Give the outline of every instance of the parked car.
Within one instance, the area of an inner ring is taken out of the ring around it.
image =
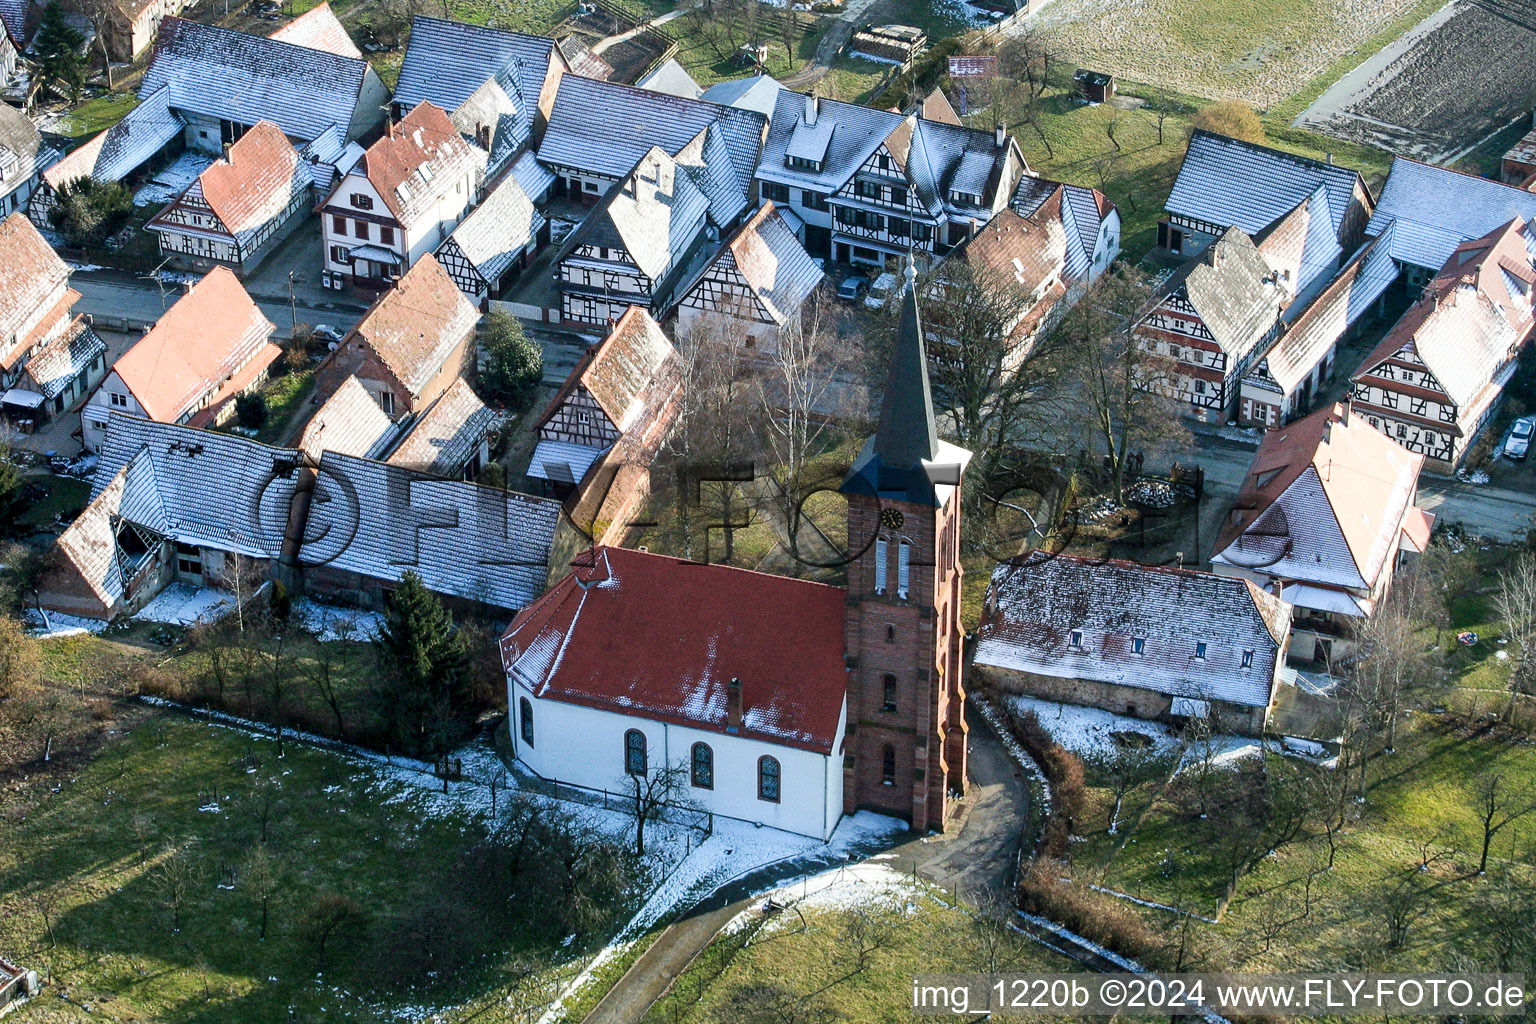
[[[859,274],[851,274],[840,283],[837,290],[838,299],[849,302],[855,302],[867,292],[870,282],[868,278]]]
[[[315,324],[312,330],[315,336],[323,338],[331,342],[339,342],[343,340],[345,336],[343,332],[338,328],[332,325],[326,324]]]
[[[864,303],[868,308],[877,309],[885,307],[889,301],[892,293],[895,289],[897,278],[895,274],[890,272],[883,272],[872,283],[867,294],[864,299]]]
[[[1527,456],[1533,432],[1536,431],[1536,418],[1528,417],[1517,420],[1514,424],[1504,446],[1504,454],[1510,459],[1523,459]]]

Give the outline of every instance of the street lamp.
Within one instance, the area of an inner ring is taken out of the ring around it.
[[[291,321],[291,328],[290,337],[296,336],[297,319],[296,318],[296,303],[294,287],[294,271],[290,270],[288,274],[290,297]]]

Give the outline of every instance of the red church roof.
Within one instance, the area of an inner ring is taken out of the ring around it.
[[[831,586],[619,548],[600,547],[578,557],[572,572],[516,617],[500,644],[504,667],[539,697],[722,733],[727,732],[728,685],[733,677],[742,681],[742,737],[832,754],[847,688],[844,655],[844,590]]]

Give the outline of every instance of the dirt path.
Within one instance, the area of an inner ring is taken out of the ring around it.
[[[807,66],[781,79],[781,84],[792,90],[804,90],[820,80],[827,72],[843,47],[850,39],[855,26],[880,0],[850,0],[841,14],[833,22],[819,42],[813,60]]]
[[[970,791],[957,810],[949,834],[916,837],[885,852],[894,856],[882,862],[895,871],[915,873],[973,900],[992,892],[1006,900],[1011,893],[1020,839],[1028,811],[1028,790],[1024,779],[988,725],[977,716],[970,716]],[[710,895],[664,931],[588,1015],[583,1024],[636,1024],[729,920],[755,904],[764,890],[806,871],[807,859],[799,859],[749,875]]]

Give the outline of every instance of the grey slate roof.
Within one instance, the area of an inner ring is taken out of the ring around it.
[[[139,103],[121,121],[89,140],[45,171],[43,178],[53,188],[87,176],[103,182],[121,180],[159,152],[182,132],[185,123],[169,108],[171,93],[169,85],[163,85],[151,93],[141,93]]]
[[[513,163],[510,173],[519,183],[529,198],[536,202],[542,202],[555,180],[555,175],[537,161],[536,156],[530,151],[524,151]]]
[[[312,504],[302,559],[307,565],[327,565],[380,580],[399,580],[406,570],[417,572],[431,590],[504,609],[520,609],[543,591],[560,503],[456,480],[431,478],[398,466],[327,452],[321,459],[316,498]]]
[[[709,209],[709,199],[692,178],[657,146],[642,154],[633,167],[639,187],[633,192],[625,181],[614,186],[565,242],[567,254],[584,244],[625,250],[638,268],[655,283],[674,270],[699,237]],[[655,180],[658,164],[662,174],[670,174],[673,183],[670,195],[661,192]]]
[[[700,98],[706,101],[756,111],[767,117],[772,117],[778,95],[786,87],[769,75],[756,75],[750,77],[719,82],[704,90]]]
[[[701,98],[703,89],[688,73],[675,58],[670,58],[633,83],[636,87],[678,97],[696,100]]]
[[[1360,177],[1357,171],[1197,129],[1191,137],[1185,158],[1164,208],[1171,214],[1185,216],[1223,227],[1237,226],[1252,236],[1309,198],[1320,183],[1327,186],[1329,211],[1337,237]]]
[[[45,399],[52,399],[62,392],[72,380],[79,376],[100,356],[106,352],[106,345],[89,324],[80,319],[74,323],[61,335],[31,357],[26,364],[25,370]]]
[[[351,126],[368,69],[366,61],[174,17],[162,20],[153,58],[138,91],[145,98],[164,85],[170,85],[170,107],[251,125],[265,119],[276,123],[288,136],[310,141],[334,124],[346,130]]]
[[[541,163],[576,168],[614,179],[625,175],[653,144],[674,156],[711,125],[721,133],[722,151],[728,158],[740,191],[746,193],[757,164],[765,118],[756,112],[658,93],[639,88],[567,75],[562,79],[538,154]]]
[[[0,24],[11,38],[18,52],[24,51],[29,40],[28,25],[28,0],[0,0]]]
[[[386,460],[390,464],[441,477],[459,477],[498,419],[497,414],[485,405],[463,378],[459,378],[407,428],[407,432]]]
[[[507,176],[492,193],[459,224],[449,236],[486,282],[495,282],[535,238],[546,223],[546,218],[537,211],[515,176]]]
[[[519,91],[515,87],[510,93],[495,77],[488,79],[449,116],[461,133],[478,145],[476,128],[483,125],[491,130],[486,177],[491,178],[500,172],[517,151],[528,141],[533,127],[531,110],[521,101]]]
[[[556,45],[548,38],[466,24],[418,15],[413,19],[410,37],[394,93],[394,101],[406,110],[427,99],[444,110],[455,110],[463,103],[492,75],[515,97],[518,91],[531,107],[537,103]],[[564,56],[553,56],[556,61],[564,64]]]
[[[985,208],[961,207],[948,197],[952,191],[981,196],[984,207],[1000,182],[1002,164],[1010,150],[996,145],[993,133],[833,100],[819,99],[814,125],[805,121],[806,96],[786,90],[779,92],[757,173],[759,178],[830,194],[850,179],[860,166],[885,140],[910,129],[910,141],[895,145],[897,159],[903,162],[920,203],[934,216],[947,208],[960,217],[974,213],[983,220],[989,215]],[[788,167],[788,155],[822,162],[821,171]]]
[[[270,447],[242,437],[152,421],[115,412],[110,417],[92,488],[92,499],[98,496],[122,467],[143,453],[145,458],[130,476],[122,516],[178,540],[261,558],[274,557],[280,552],[295,484],[299,451]]]
[[[1091,269],[1098,238],[1107,210],[1113,210],[1113,205],[1094,189],[1026,174],[1021,177],[1010,203],[1013,209],[1022,216],[1029,217],[1035,214],[1058,189],[1062,189],[1061,217],[1069,243],[1065,265],[1068,276],[1075,280],[1085,277]]]
[[[1036,552],[1020,564],[999,564],[994,571],[976,647],[976,664],[1065,679],[1078,679],[1134,687],[1171,696],[1219,700],[1252,707],[1268,706],[1279,648],[1288,626],[1289,606],[1243,579],[1202,572]],[[1244,651],[1254,652],[1250,668],[1241,667]],[[1205,643],[1205,658],[1196,658],[1196,642]],[[1073,630],[1082,635],[1079,647],[1070,645]],[[1142,640],[1142,654],[1134,653],[1136,639]]]
[[[1239,229],[1230,228],[1203,252],[1185,262],[1160,287],[1161,294],[1180,295],[1191,303],[1217,342],[1232,360],[1240,359],[1260,343],[1278,322],[1281,295],[1274,286],[1266,283],[1271,270],[1250,238]]]
[[[311,458],[318,459],[323,451],[374,458],[395,439],[397,426],[356,376],[348,376],[314,413],[306,424],[297,443]]]
[[[1480,238],[1517,217],[1528,220],[1536,217],[1536,193],[1452,170],[1398,157],[1393,163],[1366,232],[1369,236],[1381,234],[1389,223],[1393,225],[1392,256],[1400,262],[1437,271],[1461,243]]]

